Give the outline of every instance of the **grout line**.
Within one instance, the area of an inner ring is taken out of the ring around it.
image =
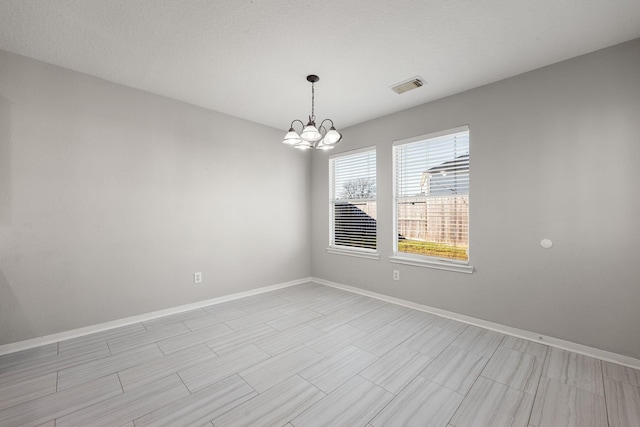
[[[464,396],[460,403],[449,419],[447,421],[447,425],[449,425],[468,396],[468,395],[475,385],[480,377],[482,376],[482,371],[475,379],[467,391],[463,396]],[[486,367],[489,362],[494,355],[500,345],[499,343],[494,350],[492,354],[487,360],[482,370]],[[501,344],[504,339],[504,337],[500,342]],[[447,348],[452,345],[453,341],[452,342]],[[460,349],[464,351],[469,351],[464,349]],[[465,331],[463,330],[460,334],[461,334]],[[483,357],[485,356],[479,355]],[[457,393],[460,394],[462,393]]]
[[[191,395],[195,394],[189,389],[189,388],[182,378],[179,374],[179,372],[175,372],[175,376],[176,374],[180,380],[190,394]],[[174,374],[173,373],[169,375],[166,376],[170,376]]]
[[[123,395],[125,393],[121,380],[119,374],[119,372],[116,372],[117,378],[118,376],[119,383],[121,387]]]
[[[380,388],[385,391],[393,395],[393,397],[377,412],[370,418],[367,421],[367,426],[370,425],[371,421],[374,419],[383,411],[396,399],[397,399],[398,395],[393,393],[381,386],[363,377],[358,372],[357,376],[358,376],[362,379],[369,382],[375,386]]]
[[[610,420],[608,410],[607,400],[607,396],[605,382],[604,369],[602,361],[599,360],[600,364],[601,375],[603,390],[603,398],[604,402],[606,419],[608,427],[610,424]]]
[[[550,347],[546,346],[544,358],[543,356],[542,361],[542,365],[540,373],[540,375],[538,378],[534,394],[534,399],[527,423],[530,424],[532,415],[533,415],[533,408],[535,407],[536,401],[538,397],[539,387],[544,371],[546,360],[549,355],[550,351]],[[536,355],[534,357],[537,359]]]

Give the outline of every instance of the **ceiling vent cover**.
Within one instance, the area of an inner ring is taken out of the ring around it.
[[[411,90],[416,89],[424,85],[425,85],[425,81],[421,77],[417,76],[405,81],[404,81],[392,86],[391,89],[398,94],[401,94]]]

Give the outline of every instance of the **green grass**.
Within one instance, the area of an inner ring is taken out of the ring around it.
[[[466,248],[441,243],[437,243],[414,240],[398,240],[398,250],[402,252],[430,256],[468,261],[468,257],[466,253]]]

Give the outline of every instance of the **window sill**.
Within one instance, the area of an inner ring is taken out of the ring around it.
[[[351,249],[345,249],[333,247],[328,247],[330,248],[326,248],[327,253],[341,255],[370,259],[379,260],[379,254],[374,251],[370,251]]]
[[[438,260],[417,259],[398,256],[389,256],[390,262],[395,263],[428,268],[465,273],[469,274],[473,273],[473,266]]]

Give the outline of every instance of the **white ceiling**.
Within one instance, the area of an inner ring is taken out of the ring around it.
[[[0,48],[14,53],[285,130],[294,118],[305,120],[310,113],[310,84],[305,81],[306,74],[318,74],[321,79],[316,85],[316,115],[319,119],[332,118],[339,129],[602,48],[640,37],[640,0],[630,0],[270,0],[0,0]],[[417,75],[428,81],[426,86],[399,96],[388,87]]]

